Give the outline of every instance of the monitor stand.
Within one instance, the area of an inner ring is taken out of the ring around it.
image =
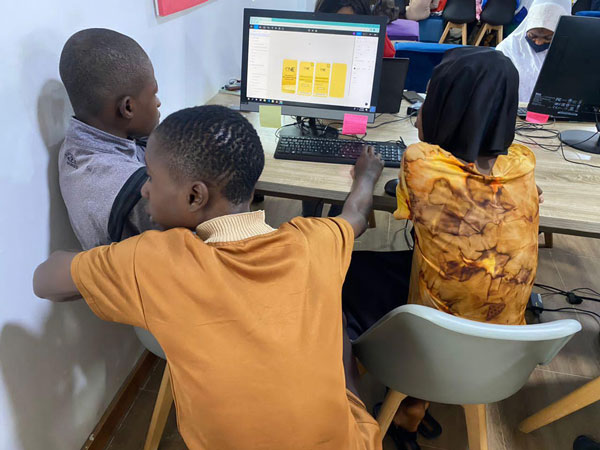
[[[302,117],[297,117],[297,123],[293,125],[282,127],[279,131],[279,136],[294,137],[309,137],[318,138],[337,139],[339,134],[337,129],[332,127],[317,125],[315,118],[308,118],[308,124],[306,124]]]
[[[565,144],[581,151],[594,154],[600,154],[600,132],[594,132],[579,130],[568,130],[560,133],[560,141]]]

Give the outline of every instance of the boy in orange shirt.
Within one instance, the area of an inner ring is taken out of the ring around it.
[[[165,352],[171,375],[180,431],[189,449],[345,449],[381,449],[380,429],[356,394],[349,363],[346,371],[342,360],[350,362],[348,347],[343,351],[341,292],[355,237],[365,230],[374,187],[383,167],[381,159],[368,147],[354,167],[354,183],[341,215],[337,218],[295,219],[274,230],[265,223],[264,212],[250,212],[249,204],[264,164],[264,153],[257,133],[241,114],[216,105],[185,109],[171,115],[152,133],[145,153],[149,178],[141,192],[148,201],[151,217],[168,231],[150,231],[115,244],[80,253],[56,252],[36,270],[33,287],[38,296],[61,302],[82,296],[100,318],[147,328],[158,340]]]

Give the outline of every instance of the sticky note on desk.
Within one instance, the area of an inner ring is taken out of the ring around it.
[[[364,115],[344,114],[343,125],[342,130],[342,134],[346,135],[350,135],[354,134],[361,135],[366,134],[367,130],[367,125],[368,117]]]
[[[281,106],[269,105],[259,105],[259,110],[260,124],[262,127],[273,128],[281,128]]]
[[[549,115],[537,113],[531,111],[527,111],[526,117],[526,121],[532,123],[539,124],[543,124],[547,123],[549,119]]]

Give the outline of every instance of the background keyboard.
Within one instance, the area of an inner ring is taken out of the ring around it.
[[[281,136],[279,140],[274,157],[280,159],[308,161],[343,164],[354,164],[356,160],[360,155],[365,145],[372,145],[383,158],[385,167],[400,167],[401,158],[406,146],[398,142],[360,141],[304,137],[289,137]]]

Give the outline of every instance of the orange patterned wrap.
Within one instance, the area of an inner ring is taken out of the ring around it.
[[[411,219],[415,227],[416,237],[411,276],[409,302],[429,306],[467,319],[498,324],[525,324],[524,314],[537,269],[539,206],[534,176],[535,156],[527,147],[513,143],[507,155],[499,156],[490,175],[481,175],[473,164],[464,163],[438,146],[418,142],[405,151],[397,192],[398,208],[393,215],[398,219]]]

